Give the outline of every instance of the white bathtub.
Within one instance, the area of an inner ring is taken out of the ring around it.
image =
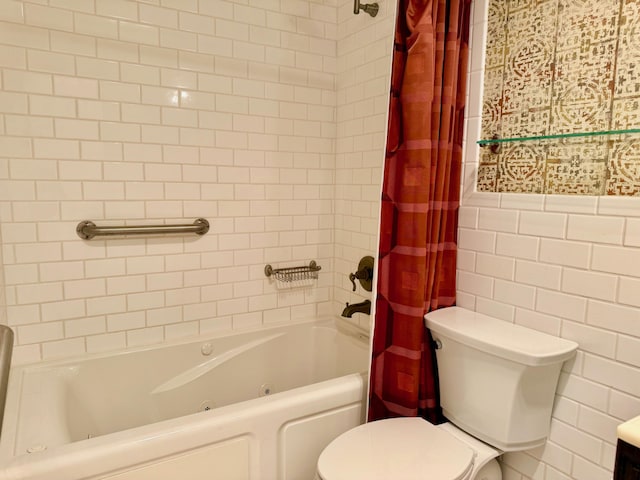
[[[318,454],[334,437],[364,421],[365,375],[369,359],[368,339],[339,320],[325,320],[165,346],[127,351],[113,355],[95,355],[72,361],[39,363],[12,371],[0,447],[0,479],[41,480],[78,480],[83,479],[144,480],[206,479],[217,480],[296,480],[313,479]]]

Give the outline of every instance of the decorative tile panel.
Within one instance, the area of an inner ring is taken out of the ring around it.
[[[482,139],[539,136],[640,128],[640,2],[628,0],[490,0],[485,70]],[[583,138],[528,141],[502,145],[497,154],[486,148],[481,150],[477,187],[478,191],[588,195],[640,195],[640,134]]]

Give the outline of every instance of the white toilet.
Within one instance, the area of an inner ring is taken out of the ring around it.
[[[328,445],[320,455],[317,466],[317,478],[323,480],[501,480],[502,476],[496,457],[504,452],[529,449],[543,444],[548,434],[556,387],[563,362],[573,357],[578,346],[576,343],[457,307],[449,307],[425,315],[425,322],[438,346],[436,351],[441,401],[444,415],[451,422],[436,426],[420,418],[395,418],[367,423],[345,432]]]

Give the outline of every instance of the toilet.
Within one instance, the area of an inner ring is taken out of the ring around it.
[[[449,307],[425,314],[425,324],[430,330],[436,346],[441,405],[448,423],[436,426],[420,418],[393,418],[363,424],[340,435],[325,448],[318,459],[316,479],[321,480],[502,480],[502,475],[496,458],[504,452],[525,450],[544,444],[548,435],[555,392],[562,365],[576,354],[576,343],[458,307]]]

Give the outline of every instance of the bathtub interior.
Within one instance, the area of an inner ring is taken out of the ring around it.
[[[159,348],[142,349],[106,356],[17,368],[9,394],[18,411],[15,426],[15,453],[36,449],[42,444],[49,448],[190,414],[213,411],[222,407],[267,395],[274,396],[299,387],[366,370],[368,366],[368,341],[356,331],[332,319],[202,340]]]

